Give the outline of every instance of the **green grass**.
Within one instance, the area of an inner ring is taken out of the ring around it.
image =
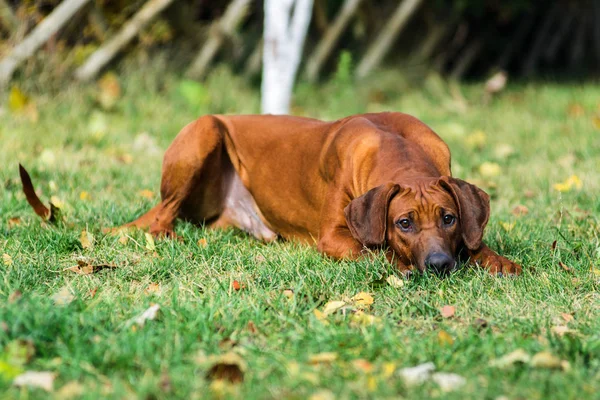
[[[237,231],[208,231],[183,223],[176,227],[184,242],[156,241],[156,251],[148,250],[143,232],[132,233],[126,244],[100,230],[129,221],[157,202],[161,155],[181,127],[198,116],[210,113],[256,113],[260,104],[257,91],[222,68],[211,74],[197,103],[182,95],[178,76],[144,70],[121,75],[122,95],[112,111],[103,111],[94,100],[98,89],[94,85],[68,88],[52,94],[29,82],[22,83],[40,112],[37,123],[5,107],[0,116],[0,183],[0,254],[10,255],[13,264],[0,264],[0,348],[8,348],[17,340],[30,340],[36,352],[26,365],[5,351],[1,356],[0,371],[0,392],[9,398],[47,398],[43,390],[12,387],[10,376],[20,370],[56,372],[54,397],[66,398],[60,388],[75,381],[85,388],[80,398],[303,398],[330,393],[339,398],[555,398],[600,398],[600,277],[593,271],[600,269],[600,131],[592,122],[600,112],[600,85],[513,84],[489,105],[481,104],[482,84],[460,86],[467,108],[449,94],[451,89],[432,78],[412,85],[391,73],[358,85],[338,80],[318,86],[299,85],[293,112],[329,120],[357,112],[388,110],[409,112],[429,124],[448,141],[452,151],[454,175],[481,184],[492,196],[492,216],[485,237],[491,248],[523,265],[524,275],[515,279],[499,279],[468,267],[444,279],[430,275],[413,277],[399,289],[380,282],[392,272],[381,257],[353,262],[335,262],[321,257],[314,249],[292,243],[262,244]],[[19,185],[17,163],[28,167],[39,195],[47,202],[52,195],[63,202],[64,221],[54,226],[43,225],[27,205]],[[408,387],[397,375],[398,369],[432,361],[438,370],[463,375],[467,383],[455,392],[445,393],[433,382]],[[356,325],[350,313],[335,313],[324,325],[313,313],[328,301],[349,298],[361,291],[372,293],[374,304],[366,311],[379,319],[375,325]],[[248,365],[242,385],[218,385],[205,378],[210,366],[205,357],[226,353],[229,340]],[[516,364],[504,370],[490,366],[490,361],[519,348],[532,355],[545,350],[570,363],[570,370],[554,370]],[[80,256],[119,267],[83,277],[65,270]],[[129,321],[155,303],[161,306],[158,318],[134,329]],[[552,186],[577,174],[584,187],[560,193]],[[322,352],[336,352],[339,358],[330,364],[312,365],[309,357]],[[571,333],[560,337],[551,328],[566,323],[560,313],[572,314]],[[499,164],[501,174],[484,177],[478,168],[485,161]],[[66,287],[74,296],[72,303],[57,306],[52,297]],[[143,131],[155,139],[157,151],[150,145],[135,147],[135,138]],[[83,250],[79,238],[85,228],[95,236],[95,246]],[[455,318],[442,319],[439,309],[445,305],[456,306]],[[358,358],[374,364],[370,373],[354,366]],[[511,213],[517,205],[525,205],[530,213],[519,218]],[[477,130],[484,132],[485,144],[470,145]],[[504,144],[515,150],[508,158],[497,154]],[[146,188],[156,193],[153,200],[139,195]],[[232,290],[233,279],[246,285],[241,291]],[[474,325],[479,317],[489,322],[484,329]],[[559,267],[559,260],[572,269],[572,274]],[[453,340],[439,340],[444,330]],[[80,200],[81,191],[89,192],[89,199]],[[150,284],[158,284],[159,291],[147,290]],[[284,294],[286,288],[294,290],[291,299]],[[8,224],[16,216],[21,224]]]

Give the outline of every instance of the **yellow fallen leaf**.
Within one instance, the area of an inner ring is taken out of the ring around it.
[[[156,248],[153,236],[149,233],[146,232],[145,235],[146,244],[145,247],[147,250],[152,251],[156,250]]]
[[[80,200],[85,201],[89,200],[90,198],[90,196],[88,192],[86,191],[81,191],[79,195]]]
[[[367,379],[367,390],[370,392],[374,392],[377,388],[378,386],[376,378],[373,376],[369,376]]]
[[[117,102],[121,94],[121,90],[119,82],[116,75],[110,72],[103,75],[102,77],[98,82],[99,92],[97,97],[100,104],[103,108],[108,110],[113,108]]]
[[[484,147],[486,143],[487,140],[486,135],[482,130],[476,130],[465,138],[465,143],[469,148],[474,149],[480,149]]]
[[[327,303],[326,303],[324,308],[322,314],[326,317],[332,314],[339,309],[346,305],[347,304],[343,301],[331,301]]]
[[[147,189],[145,189],[138,192],[138,194],[142,197],[149,199],[153,199],[154,197],[154,193],[151,191]]]
[[[332,363],[336,361],[338,357],[338,354],[334,352],[324,352],[316,354],[309,356],[308,362],[313,365],[318,364],[328,364]]]
[[[438,333],[438,341],[440,345],[447,346],[451,346],[454,342],[454,340],[450,334],[444,330],[440,330]]]
[[[507,232],[511,232],[516,225],[516,221],[511,221],[513,222],[500,222],[501,227]]]
[[[392,362],[385,362],[382,366],[382,373],[383,377],[387,379],[393,376],[396,370],[396,364]]]
[[[403,279],[401,279],[394,275],[391,275],[386,278],[386,282],[391,286],[395,288],[400,288],[404,286],[405,284]]]
[[[535,368],[558,369],[562,367],[561,360],[557,357],[551,353],[546,351],[543,351],[536,354],[531,358],[530,365]]]
[[[369,305],[373,304],[374,299],[373,298],[369,293],[363,292],[361,292],[357,294],[351,299],[358,305]]]
[[[65,203],[59,198],[56,196],[51,196],[50,202],[56,207],[60,209],[62,209],[65,207]]]
[[[514,149],[511,145],[507,144],[498,144],[494,150],[494,154],[496,158],[503,159],[509,157],[515,153]]]
[[[313,312],[314,316],[321,322],[325,325],[327,325],[330,323],[327,321],[327,317],[324,313],[317,309],[314,309]]]
[[[567,109],[567,113],[569,117],[576,118],[584,115],[585,111],[584,107],[580,104],[576,103],[570,103]]]
[[[597,115],[592,118],[592,123],[595,128],[600,130],[600,116]]]
[[[13,112],[17,112],[23,110],[28,103],[29,103],[29,99],[17,86],[13,86],[10,92],[8,102],[9,109]]]
[[[13,260],[11,256],[9,254],[5,253],[2,256],[3,264],[6,266],[10,266],[13,264]]]
[[[309,400],[334,400],[337,398],[336,397],[333,392],[327,389],[319,389],[309,397]],[[318,381],[318,379],[317,382],[314,382],[315,385]]]
[[[89,232],[85,230],[82,230],[80,237],[80,242],[81,244],[83,249],[93,248],[94,239],[93,235]]]
[[[506,368],[518,363],[524,364],[529,362],[531,359],[530,355],[522,349],[517,349],[512,352],[490,362],[490,366],[500,368]]]
[[[496,177],[502,173],[502,170],[499,164],[491,162],[485,162],[480,165],[479,170],[480,174],[485,177],[488,178]]]
[[[359,310],[352,315],[351,320],[351,325],[355,327],[376,325],[381,322],[381,318],[371,315]]]
[[[575,175],[572,175],[565,181],[561,183],[557,183],[553,185],[554,189],[560,192],[567,192],[574,188],[578,190],[582,190],[583,184],[579,177]]]
[[[122,244],[125,245],[127,244],[129,239],[128,236],[121,231],[119,233],[119,237],[118,242]]]

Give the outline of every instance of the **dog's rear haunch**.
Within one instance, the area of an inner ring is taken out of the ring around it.
[[[440,137],[416,118],[400,113],[377,113],[351,116],[334,122],[288,116],[205,116],[184,127],[166,152],[163,163],[160,204],[127,226],[150,229],[152,234],[172,236],[175,219],[182,218],[214,228],[237,227],[262,240],[269,241],[281,237],[315,244],[322,253],[335,258],[358,258],[368,249],[382,249],[393,264],[403,273],[416,269],[421,270],[450,271],[456,267],[458,258],[464,257],[496,274],[519,274],[521,267],[491,250],[481,241],[490,213],[489,196],[478,187],[451,176],[449,148]]]

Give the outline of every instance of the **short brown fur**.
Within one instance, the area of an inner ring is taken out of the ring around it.
[[[439,136],[416,118],[400,113],[379,113],[352,116],[333,122],[288,116],[205,116],[183,128],[164,156],[161,189],[162,203],[128,225],[148,229],[155,235],[172,235],[175,219],[183,218],[215,228],[234,226],[245,230],[261,240],[273,240],[278,236],[317,245],[322,253],[335,258],[358,258],[369,248],[388,247],[388,257],[401,272],[434,268],[453,269],[459,253],[467,254],[471,261],[488,268],[491,273],[519,274],[521,267],[489,249],[481,240],[489,217],[489,197],[481,189],[451,176],[449,149]]]

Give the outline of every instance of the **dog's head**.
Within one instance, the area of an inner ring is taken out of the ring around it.
[[[351,201],[345,209],[345,217],[352,235],[366,247],[378,247],[387,244],[401,263],[408,265],[412,265],[421,271],[428,269],[440,272],[449,271],[455,267],[458,253],[463,246],[474,251],[481,246],[483,232],[488,220],[490,211],[488,195],[479,188],[464,181],[450,177],[442,177],[437,179],[415,181],[407,185],[390,183],[373,188],[363,195]]]

